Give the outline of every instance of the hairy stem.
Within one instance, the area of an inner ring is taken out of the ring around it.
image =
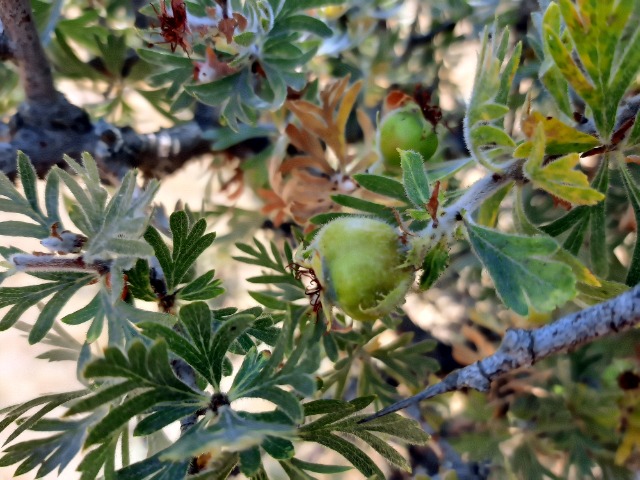
[[[452,241],[458,224],[463,220],[463,215],[473,213],[485,200],[489,198],[504,186],[513,181],[520,182],[525,181],[522,170],[524,159],[512,163],[502,171],[490,174],[477,181],[459,198],[454,202],[438,211],[437,221],[432,221],[428,226],[413,237],[411,241],[412,245],[408,260],[409,264],[419,267],[422,263],[426,255],[433,246],[444,240],[448,242]]]

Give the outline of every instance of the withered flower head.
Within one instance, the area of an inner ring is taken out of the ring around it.
[[[300,121],[300,126],[292,124],[287,125],[285,132],[295,153],[286,156],[286,147],[277,149],[270,163],[269,174],[272,190],[259,192],[267,202],[262,213],[275,214],[273,223],[280,224],[287,216],[303,226],[314,215],[340,210],[330,196],[337,194],[352,194],[356,189],[358,184],[350,177],[355,173],[361,172],[375,160],[375,155],[370,150],[357,155],[349,152],[345,136],[346,123],[361,88],[361,82],[357,82],[347,89],[349,78],[346,77],[326,87],[320,94],[321,105],[316,105],[305,100],[288,101],[286,105]],[[365,133],[365,145],[373,145],[374,128],[370,121],[363,112],[358,111],[358,119]]]
[[[166,5],[166,0],[162,0],[160,4],[160,13],[153,4],[152,6],[160,22],[160,33],[164,39],[170,46],[173,53],[179,45],[188,55],[189,45],[185,37],[191,32],[187,23],[187,13],[184,1],[180,0],[171,0],[172,15],[169,15]]]

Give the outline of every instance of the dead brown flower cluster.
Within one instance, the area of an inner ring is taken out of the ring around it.
[[[189,57],[191,48],[188,37],[192,32],[192,29],[188,23],[187,6],[183,0],[171,0],[171,12],[167,9],[166,0],[161,0],[160,5],[160,11],[152,4],[153,8],[160,23],[160,34],[163,38],[165,43],[169,44],[173,53],[179,45]],[[230,12],[226,2],[218,1],[222,9],[222,18],[218,21],[217,30],[213,35],[215,37],[218,33],[226,39],[227,44],[231,44],[236,30],[244,32],[247,27],[248,23],[247,19],[241,14],[236,12]],[[216,8],[208,8],[207,13],[211,19],[215,19],[217,15]],[[196,31],[203,28],[195,26]],[[210,29],[206,26],[205,31]]]
[[[269,169],[269,178],[272,189],[259,191],[265,202],[263,213],[270,215],[277,226],[289,218],[304,226],[313,216],[323,213],[339,211],[340,207],[330,197],[336,194],[353,194],[358,187],[351,175],[363,171],[375,161],[376,155],[373,150],[375,131],[372,123],[365,113],[357,110],[357,117],[365,137],[364,150],[358,153],[351,152],[345,139],[345,130],[348,118],[355,104],[362,85],[359,81],[348,87],[349,78],[344,78],[329,85],[320,92],[320,106],[304,100],[291,100],[286,103],[287,108],[299,119],[299,125],[289,123],[285,130],[290,148],[280,148],[272,158]]]

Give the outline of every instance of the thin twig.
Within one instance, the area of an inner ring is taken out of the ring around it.
[[[42,254],[38,255],[21,253],[10,256],[9,260],[18,271],[35,272],[59,271],[72,272],[80,272],[95,273],[102,276],[108,274],[111,268],[111,261],[107,260],[97,260],[90,263],[86,263],[82,255],[66,255],[62,256],[51,254]]]

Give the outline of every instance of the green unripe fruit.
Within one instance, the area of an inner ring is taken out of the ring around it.
[[[395,110],[387,114],[382,120],[379,131],[379,149],[385,165],[388,170],[395,171],[400,171],[400,155],[397,149],[410,150],[420,153],[425,161],[432,157],[438,147],[438,139],[431,124],[425,120],[418,108],[407,107]]]
[[[404,266],[405,256],[398,234],[393,227],[382,221],[364,217],[343,217],[330,222],[321,229],[307,250],[309,262],[322,286],[325,301],[340,308],[349,316],[359,321],[373,321],[390,312],[404,301],[405,296],[414,279],[414,270],[410,267]]]

